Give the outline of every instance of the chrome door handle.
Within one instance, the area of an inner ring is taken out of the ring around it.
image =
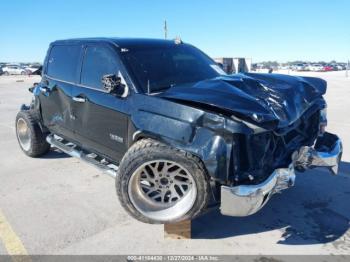
[[[80,102],[78,103],[82,103],[86,102],[86,99],[81,97],[72,97],[73,101]]]

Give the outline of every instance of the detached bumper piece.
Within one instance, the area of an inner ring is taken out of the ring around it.
[[[321,167],[327,167],[333,174],[337,174],[338,168],[342,153],[342,145],[341,141],[336,135],[328,133],[324,133],[323,136],[318,138],[314,147],[310,147],[304,146],[294,153],[292,157],[293,161],[288,168],[278,168],[262,183],[255,185],[243,185],[231,187],[225,186],[221,186],[221,203],[220,210],[223,215],[234,216],[247,216],[255,213],[263,207],[272,195],[290,187],[294,185],[295,177],[295,169],[300,170],[304,170],[308,168]]]
[[[327,132],[317,139],[314,147],[302,147],[299,151],[295,156],[294,161],[294,165],[302,170],[304,169],[318,167],[325,167],[330,170],[333,175],[337,175],[339,163],[340,162],[342,153],[342,144],[340,139],[335,135]]]

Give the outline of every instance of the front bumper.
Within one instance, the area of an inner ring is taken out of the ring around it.
[[[272,195],[290,187],[294,185],[295,175],[295,169],[300,170],[317,167],[327,167],[333,174],[337,174],[339,164],[342,152],[342,144],[340,139],[335,135],[326,132],[323,136],[318,138],[314,147],[304,146],[294,153],[292,157],[292,162],[288,168],[278,168],[262,183],[255,185],[243,185],[231,187],[225,186],[221,186],[221,201],[220,210],[223,215],[234,216],[247,216],[255,213],[261,209]]]

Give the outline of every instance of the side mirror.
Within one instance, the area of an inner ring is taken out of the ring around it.
[[[104,75],[102,78],[102,83],[105,90],[109,93],[114,93],[121,96],[124,92],[124,90],[125,86],[121,83],[121,78],[114,74],[107,74],[109,75]]]

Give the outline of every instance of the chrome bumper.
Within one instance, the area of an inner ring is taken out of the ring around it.
[[[294,185],[295,175],[295,169],[302,169],[318,167],[327,167],[333,174],[337,173],[342,151],[342,144],[340,139],[335,135],[326,132],[323,136],[318,138],[314,147],[303,147],[298,151],[294,152],[291,163],[288,168],[278,168],[262,183],[255,185],[243,185],[231,187],[225,186],[221,186],[221,201],[220,210],[223,215],[234,216],[247,216],[255,213],[261,209],[272,195],[290,187]]]

